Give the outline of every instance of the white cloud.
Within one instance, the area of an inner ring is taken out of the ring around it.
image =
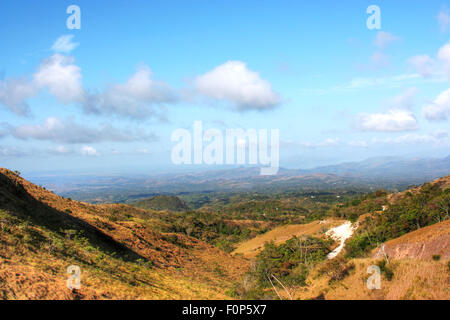
[[[35,125],[26,125],[10,128],[11,134],[16,138],[25,140],[30,139],[44,140],[70,144],[79,143],[92,143],[108,141],[117,142],[146,141],[152,141],[156,140],[156,136],[152,134],[148,134],[140,132],[133,132],[116,128],[107,123],[97,128],[92,128],[82,125],[76,123],[71,119],[62,120],[55,117],[50,117],[45,120],[43,124]]]
[[[450,24],[450,11],[445,7],[443,7],[439,13],[437,17],[438,18],[438,22],[440,26],[442,32],[446,32]]]
[[[312,143],[310,142],[301,142],[299,143],[300,147],[305,148],[311,148],[311,149],[327,147],[333,147],[338,146],[340,142],[339,139],[335,138],[328,138],[324,140],[324,141]]]
[[[439,55],[437,55],[442,65],[442,69],[443,69],[447,77],[450,79],[450,43],[448,43],[439,49],[438,54]]]
[[[29,115],[29,108],[27,100],[37,95],[43,90],[47,90],[61,102],[65,104],[74,103],[81,105],[85,111],[89,113],[124,116],[137,119],[141,119],[157,115],[163,120],[165,116],[164,109],[151,107],[155,104],[160,106],[165,103],[172,103],[176,101],[176,94],[166,83],[152,79],[152,73],[149,67],[145,66],[140,67],[124,84],[112,84],[103,92],[89,95],[83,88],[81,68],[74,64],[74,57],[55,54],[41,62],[37,71],[33,75],[31,81],[25,78],[0,81],[0,103],[4,105],[9,109],[19,115]]]
[[[313,89],[302,89],[301,92],[308,94],[317,94],[321,95],[335,92],[342,93],[351,92],[364,89],[371,88],[387,87],[388,88],[396,88],[405,86],[410,85],[415,85],[420,82],[429,81],[437,81],[436,79],[432,79],[424,80],[421,75],[416,73],[410,74],[402,74],[389,77],[361,77],[355,78],[348,82],[343,84],[334,86],[329,88]]]
[[[9,79],[4,81],[0,81],[0,103],[7,107],[9,109],[16,114],[22,116],[30,114],[30,109],[27,100],[36,94],[37,90],[27,79],[23,78],[19,78],[17,79]]]
[[[115,84],[107,88],[104,92],[90,96],[88,102],[84,105],[85,111],[90,113],[105,114],[113,114],[120,115],[132,118],[141,119],[153,115],[158,111],[151,108],[152,105],[158,105],[166,103],[172,103],[176,101],[176,96],[174,92],[165,82],[153,80],[151,69],[147,66],[141,66],[127,81],[125,84]]]
[[[65,155],[72,154],[73,152],[73,150],[65,146],[60,145],[58,146],[48,148],[48,152],[55,155]]]
[[[399,95],[390,100],[390,108],[393,109],[411,109],[413,106],[415,97],[418,91],[417,87],[413,87],[405,90]]]
[[[72,40],[74,36],[72,35],[63,35],[65,36],[60,36],[53,44],[51,49],[56,52],[59,53],[69,53],[76,48],[79,44],[80,43],[76,43],[72,42]]]
[[[438,132],[419,134],[415,133],[407,134],[396,137],[390,137],[382,139],[375,138],[371,140],[373,143],[394,144],[423,144],[443,146],[444,145],[450,145],[450,136],[448,132],[442,131],[436,131]]]
[[[411,110],[413,106],[415,97],[418,90],[414,87],[402,91],[402,93],[388,101],[389,109],[388,111],[379,113],[365,113],[359,114],[356,118],[356,127],[362,131],[383,131],[388,132],[418,130],[418,122]]]
[[[90,146],[83,146],[81,149],[81,154],[85,156],[100,156],[100,154],[94,147]]]
[[[450,80],[450,42],[444,45],[439,49],[435,58],[429,56],[425,54],[423,55],[417,55],[412,57],[407,60],[415,69],[421,76],[434,78],[439,81],[443,80],[446,81]]]
[[[388,110],[386,113],[360,114],[357,118],[357,128],[363,131],[385,131],[389,132],[414,130],[418,129],[418,125],[417,120],[411,111],[398,109]]]
[[[423,116],[429,120],[443,120],[450,119],[450,89],[448,89],[438,95],[436,99],[427,105],[423,109]]]
[[[388,45],[398,40],[399,40],[399,38],[391,33],[383,31],[379,31],[376,35],[374,42],[374,45],[382,49],[386,48]]]
[[[280,98],[278,94],[274,92],[269,82],[261,78],[258,73],[248,69],[245,63],[238,61],[229,61],[204,74],[199,76],[195,79],[194,84],[197,93],[210,99],[231,103],[239,111],[254,109],[252,110],[265,110],[275,108],[280,102]]]
[[[82,87],[82,80],[81,69],[75,65],[73,57],[64,56],[59,54],[54,54],[54,55],[45,60],[40,66],[38,72],[34,74],[34,83],[36,87],[41,89],[45,88],[49,90],[50,93],[59,99],[62,103],[80,102],[84,101],[85,93]]]
[[[25,152],[19,150],[15,147],[6,147],[0,146],[0,157],[19,157],[27,155]]]
[[[430,56],[426,55],[418,55],[412,57],[408,59],[408,61],[415,69],[418,73],[424,77],[428,77],[432,75],[435,71],[435,62]]]
[[[0,103],[15,113],[22,116],[30,114],[30,109],[27,101],[31,98],[37,95],[41,91],[46,89],[62,103],[82,102],[85,97],[85,93],[82,87],[82,81],[81,69],[74,64],[74,58],[58,54],[54,54],[42,62],[31,80],[25,77],[0,81]]]

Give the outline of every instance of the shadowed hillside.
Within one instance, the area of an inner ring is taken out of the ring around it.
[[[6,299],[81,299],[85,298],[106,299],[134,299],[139,298],[156,299],[225,298],[226,288],[246,270],[246,261],[233,257],[197,239],[180,234],[159,232],[158,213],[139,209],[124,205],[103,205],[97,206],[65,199],[26,181],[11,171],[0,169],[0,219],[1,225],[0,246],[0,296]],[[78,265],[82,271],[82,286],[80,290],[71,291],[65,287],[67,277],[66,270],[69,265]]]

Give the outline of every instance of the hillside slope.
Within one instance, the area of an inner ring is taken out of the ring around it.
[[[132,203],[133,206],[144,209],[149,209],[161,211],[161,210],[182,211],[186,211],[190,209],[189,207],[183,200],[176,196],[160,195],[145,199]]]
[[[179,234],[158,232],[160,221],[156,212],[147,211],[124,205],[92,205],[60,197],[23,179],[9,170],[0,168],[0,297],[11,299],[87,299],[92,298],[119,299],[175,299],[228,298],[223,293],[247,269],[247,263],[199,240]],[[81,266],[82,274],[82,288],[73,292],[66,288],[66,268],[71,265]]]
[[[384,249],[378,248],[374,250],[372,257],[375,258],[383,258],[385,253],[389,258],[398,259],[408,258],[421,259],[430,259],[434,256],[439,256],[444,259],[450,259],[450,220],[425,227],[402,236],[388,241],[384,245]]]
[[[320,237],[320,230],[317,221],[301,226],[290,225],[276,228],[268,233],[245,242],[235,251],[249,258],[255,257],[255,265],[247,275],[247,283],[235,290],[242,298],[275,298],[279,296],[283,299],[368,299],[372,300],[391,299],[449,299],[450,273],[450,222],[448,213],[450,208],[450,175],[400,193],[390,194],[381,190],[347,202],[338,204],[330,210],[330,214],[338,218],[352,219],[357,227],[353,236],[346,241],[343,252],[334,257],[325,254],[332,249],[331,245],[307,237]],[[369,289],[366,282],[373,273],[374,267],[381,271],[381,288]],[[267,282],[270,276],[281,281],[283,286]],[[298,234],[290,233],[289,228],[298,228]],[[275,241],[262,247],[265,239]],[[301,236],[285,241],[292,235]]]
[[[344,222],[344,220],[333,220],[320,221],[315,221],[307,224],[293,225],[286,225],[275,228],[263,234],[244,242],[240,243],[238,247],[233,252],[234,255],[241,255],[246,258],[253,258],[264,249],[264,244],[272,241],[276,244],[280,244],[285,242],[293,237],[301,237],[306,235],[313,236],[318,236],[325,233],[328,229],[336,226]]]

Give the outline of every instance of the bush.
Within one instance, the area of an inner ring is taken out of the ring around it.
[[[440,255],[433,255],[432,258],[434,261],[439,261],[441,257]]]
[[[381,260],[377,262],[377,266],[381,269],[380,270],[385,276],[388,281],[390,281],[393,279],[394,275],[394,274],[393,270],[389,267],[388,268],[386,260]]]
[[[331,241],[310,237],[300,238],[294,237],[284,243],[276,246],[273,242],[265,244],[264,250],[257,255],[254,275],[259,285],[263,287],[267,287],[271,286],[268,277],[273,275],[283,283],[291,285],[304,285],[310,268],[317,263],[326,259],[326,255],[332,250],[329,249]]]
[[[340,281],[349,275],[352,270],[354,270],[355,266],[353,263],[347,264],[347,262],[343,257],[339,257],[332,260],[327,261],[324,266],[319,269],[319,275],[327,274],[330,278],[330,284],[336,281]]]

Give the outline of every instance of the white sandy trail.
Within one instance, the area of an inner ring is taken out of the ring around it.
[[[334,258],[341,252],[345,245],[345,241],[352,236],[353,232],[355,228],[350,221],[348,221],[343,224],[337,227],[333,228],[326,232],[326,234],[336,241],[340,241],[340,242],[339,246],[327,255],[327,259],[332,259]]]

